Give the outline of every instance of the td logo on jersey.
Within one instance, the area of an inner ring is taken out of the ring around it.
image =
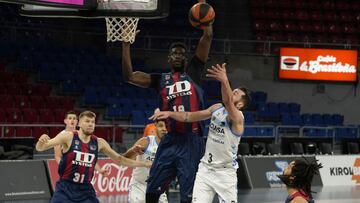
[[[173,99],[179,96],[184,96],[191,95],[191,85],[189,81],[179,81],[172,85],[166,86],[166,87],[168,90],[168,94],[167,98],[168,100]]]
[[[92,167],[92,162],[94,161],[95,157],[95,155],[94,154],[86,153],[79,151],[74,150],[75,155],[76,153],[75,160],[72,161],[72,164],[79,165],[79,166]]]

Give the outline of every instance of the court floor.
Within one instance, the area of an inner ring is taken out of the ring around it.
[[[317,192],[314,196],[317,203],[360,203],[360,186],[335,186],[333,187],[314,187],[313,190]],[[282,203],[285,201],[287,194],[284,188],[278,188],[274,189],[263,189],[243,190],[239,190],[238,201],[240,203]],[[99,197],[100,203],[127,203],[127,196],[105,196]],[[20,201],[0,201],[2,203],[21,203],[46,203],[50,200],[22,200]],[[169,203],[179,203],[179,192],[170,192],[169,197]],[[213,203],[218,203],[216,198]]]

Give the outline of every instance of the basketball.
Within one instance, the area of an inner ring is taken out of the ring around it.
[[[192,26],[200,29],[204,29],[206,27],[210,25],[214,22],[215,18],[215,12],[211,5],[208,4],[204,2],[200,2],[192,6],[192,7],[189,12],[189,20]]]

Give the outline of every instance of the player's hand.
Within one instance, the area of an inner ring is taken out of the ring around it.
[[[141,154],[140,155],[144,153],[144,147],[140,145],[136,145],[132,147],[131,150],[133,152],[137,154]]]
[[[162,120],[166,119],[170,117],[170,112],[168,111],[162,111],[158,112],[155,112],[154,115],[153,115],[148,119],[153,120],[155,121],[156,120]]]
[[[50,139],[50,137],[46,134],[44,134],[40,136],[39,140],[38,140],[40,144],[46,144]]]
[[[109,176],[110,172],[109,169],[101,169],[97,172],[100,174],[105,177]]]
[[[227,81],[228,80],[226,72],[226,63],[224,63],[221,65],[217,64],[208,69],[207,70],[208,73],[205,75],[208,77],[213,78],[221,82]]]
[[[152,162],[145,162],[145,167],[147,168],[151,168],[152,164]]]

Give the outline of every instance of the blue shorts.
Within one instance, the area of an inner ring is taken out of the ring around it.
[[[203,155],[204,151],[204,142],[203,137],[196,134],[177,135],[167,134],[161,141],[157,150],[153,164],[151,168],[147,186],[147,193],[160,194],[164,192],[168,187],[171,181],[177,177],[179,182],[181,201],[192,201],[192,192],[199,162]]]
[[[78,184],[66,181],[61,180],[57,182],[55,191],[52,197],[51,202],[52,203],[99,203],[99,201],[96,197],[96,194],[94,189],[92,185],[90,184]]]

